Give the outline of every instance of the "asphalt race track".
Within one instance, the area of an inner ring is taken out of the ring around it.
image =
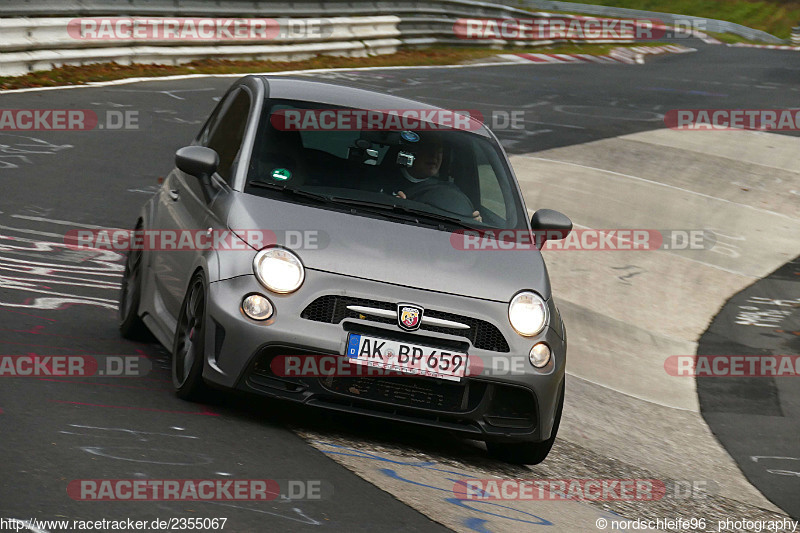
[[[524,128],[495,130],[511,155],[529,207],[561,208],[580,227],[716,228],[718,242],[729,245],[730,254],[660,252],[631,260],[584,252],[545,255],[576,354],[570,361],[564,426],[552,454],[543,464],[529,469],[488,460],[482,445],[423,430],[318,413],[248,397],[217,394],[207,406],[182,402],[171,392],[169,353],[157,344],[124,342],[117,331],[115,306],[124,259],[114,252],[77,251],[63,244],[67,231],[84,228],[130,228],[140,207],[171,168],[175,150],[189,143],[232,79],[220,77],[146,81],[75,89],[13,92],[0,95],[0,109],[83,109],[138,112],[139,129],[76,131],[0,132],[0,355],[141,355],[152,369],[144,378],[3,378],[0,382],[0,518],[91,520],[190,517],[229,518],[225,531],[596,531],[595,519],[705,517],[708,526],[671,531],[716,531],[717,519],[800,519],[800,395],[794,378],[673,378],[664,373],[662,352],[630,352],[629,346],[662,347],[665,354],[799,354],[800,292],[797,261],[800,245],[799,133],[731,133],[703,138],[665,129],[663,116],[669,109],[795,109],[800,95],[800,53],[703,45],[695,53],[649,58],[646,64],[509,65],[442,68],[351,70],[305,74],[334,83],[383,90],[453,109],[478,109],[487,116],[523,110]],[[273,502],[75,501],[66,491],[72,479],[318,479],[323,487],[321,499],[278,497]],[[671,497],[647,502],[517,502],[468,505],[452,497],[453,480],[475,477],[665,479]],[[737,323],[737,312],[755,302],[780,320],[749,328]],[[678,487],[701,480],[708,493],[677,496]],[[599,182],[597,171],[609,179],[636,176],[637,185]],[[740,233],[718,227],[742,218]],[[668,294],[682,290],[696,299],[679,301]],[[699,207],[675,194],[708,202]],[[661,208],[640,208],[649,201]]]
[[[798,436],[797,415],[800,404],[800,390],[789,381],[777,377],[723,378],[698,378],[698,393],[705,419],[741,466],[744,473],[773,501],[794,515],[798,514],[797,465],[800,460],[796,455]],[[725,354],[794,354],[800,350],[800,324],[796,301],[784,300],[784,296],[797,294],[800,281],[800,257],[737,294],[726,304],[699,341],[698,354],[708,355]],[[746,451],[757,446],[763,452],[754,457]],[[756,312],[757,320],[748,320],[741,314]],[[741,439],[742,427],[747,427],[748,439]]]

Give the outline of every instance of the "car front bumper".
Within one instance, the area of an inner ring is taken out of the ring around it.
[[[551,316],[551,325],[536,337],[520,337],[507,322],[508,304],[398,286],[308,269],[303,286],[291,295],[277,295],[265,290],[252,274],[214,282],[209,285],[204,379],[215,386],[236,389],[328,409],[446,429],[477,440],[540,442],[549,438],[565,373],[566,345],[559,318]],[[445,345],[469,354],[471,375],[457,382],[417,376],[402,377],[338,376],[283,377],[272,372],[270,362],[275,356],[316,354],[329,355],[346,353],[348,331],[389,338],[420,345]],[[503,352],[476,348],[466,337],[441,331],[404,332],[395,324],[379,322],[368,316],[348,317],[336,323],[328,323],[301,317],[305,308],[322,297],[331,295],[385,302],[412,302],[428,310],[479,319],[496,327],[505,339],[509,351]],[[249,319],[241,310],[241,299],[254,292],[270,298],[275,310],[270,320],[260,322]],[[536,369],[528,361],[528,352],[537,342],[547,342],[553,354],[551,361],[544,369]],[[476,376],[473,369],[483,367]]]

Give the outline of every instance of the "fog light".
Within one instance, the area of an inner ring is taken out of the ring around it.
[[[530,351],[529,360],[534,367],[541,368],[545,367],[549,362],[551,358],[551,351],[548,345],[544,343],[535,344]]]
[[[273,313],[273,306],[267,298],[258,294],[251,294],[244,298],[242,305],[243,312],[250,318],[256,320],[265,320],[271,317]]]

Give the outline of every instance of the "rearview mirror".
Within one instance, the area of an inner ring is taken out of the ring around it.
[[[558,211],[547,209],[539,209],[533,215],[531,219],[531,225],[534,232],[537,236],[537,241],[543,242],[549,240],[560,240],[565,238],[570,232],[573,225],[570,219],[565,215]]]
[[[212,149],[201,146],[189,146],[179,149],[176,153],[175,162],[178,169],[190,175],[200,178],[210,176],[216,171],[219,164],[219,155]]]

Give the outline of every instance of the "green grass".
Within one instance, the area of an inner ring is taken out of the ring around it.
[[[705,32],[709,35],[715,38],[724,43],[731,44],[743,43],[752,44],[765,44],[761,41],[753,41],[740,36],[733,34],[725,33]]]
[[[239,74],[308,69],[395,66],[444,65],[467,63],[503,53],[520,53],[524,52],[545,53],[581,53],[597,55],[607,54],[610,49],[621,45],[592,45],[564,44],[554,46],[500,49],[469,47],[439,47],[417,50],[403,50],[394,54],[380,55],[362,58],[319,56],[308,60],[287,62],[261,61],[201,60],[177,66],[144,64],[122,65],[111,63],[94,64],[79,66],[65,66],[46,71],[39,71],[16,77],[0,77],[0,90],[70,85],[76,85],[127,78],[144,77],[157,77],[192,74]]]
[[[800,1],[796,0],[579,0],[583,3],[687,15],[724,20],[765,31],[781,38],[789,39],[792,27],[800,25]]]

